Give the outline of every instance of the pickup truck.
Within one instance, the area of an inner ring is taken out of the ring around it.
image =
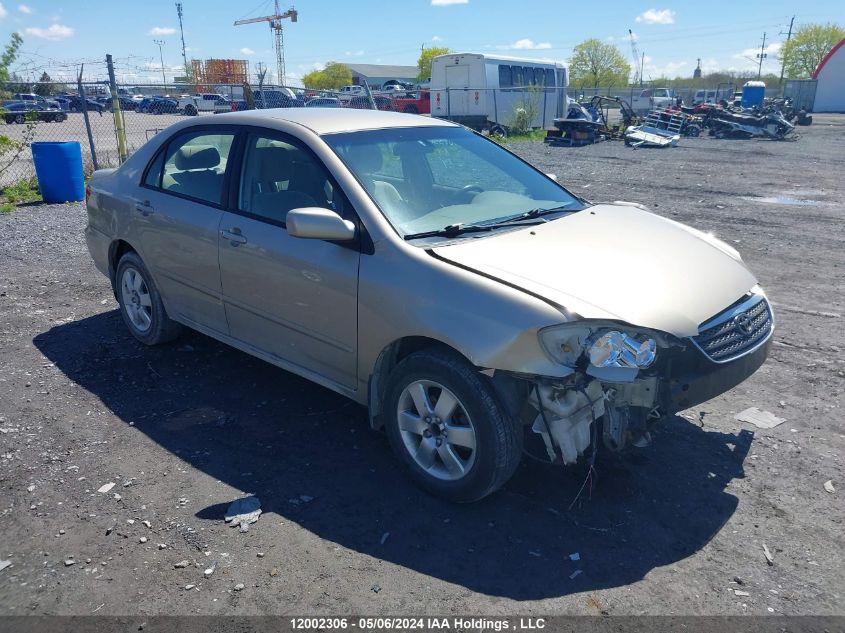
[[[638,114],[644,114],[654,109],[661,109],[675,104],[673,91],[667,88],[650,88],[642,90],[640,94],[636,95],[631,98],[631,108]]]
[[[430,114],[431,110],[430,91],[425,90],[417,93],[407,93],[393,98],[393,111],[402,112],[412,114]]]
[[[220,101],[225,101],[227,98],[222,95],[214,93],[199,93],[194,95],[184,96],[179,98],[177,107],[178,111],[189,116],[195,116],[202,112],[214,112],[216,104]]]

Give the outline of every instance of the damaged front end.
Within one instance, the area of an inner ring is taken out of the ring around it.
[[[592,447],[594,451],[600,435],[605,446],[612,451],[621,451],[630,446],[643,447],[650,443],[650,430],[655,423],[679,411],[710,399],[736,386],[756,371],[767,357],[774,329],[774,315],[763,293],[751,292],[700,326],[697,336],[681,338],[662,332],[609,321],[579,321],[546,328],[539,332],[540,344],[551,359],[573,371],[565,378],[523,376],[530,384],[527,402],[527,423],[542,438],[550,460],[571,464]]]
[[[558,364],[571,368],[573,372],[566,379],[532,377],[527,401],[529,422],[533,431],[541,437],[550,461],[573,465],[591,447],[595,448],[599,439],[612,451],[621,451],[631,446],[643,447],[650,443],[649,428],[668,413],[663,406],[668,402],[669,382],[663,373],[668,367],[661,356],[682,352],[688,347],[681,340],[661,332],[624,325],[610,321],[578,321],[546,328],[538,332],[541,345],[548,356]]]

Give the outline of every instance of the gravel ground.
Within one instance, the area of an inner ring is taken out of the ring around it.
[[[580,149],[552,148],[539,143],[512,143],[510,148],[591,200],[639,200],[664,215],[717,234],[738,248],[773,298],[778,322],[772,356],[759,372],[735,390],[665,423],[649,449],[600,463],[591,498],[568,510],[583,480],[576,473],[528,462],[501,492],[472,506],[454,506],[426,496],[402,477],[382,434],[368,431],[364,410],[338,396],[196,333],[166,347],[147,349],[132,340],[120,319],[106,280],[95,271],[84,247],[82,204],[27,206],[1,218],[0,275],[0,559],[12,562],[0,572],[0,612],[7,614],[560,614],[844,614],[843,471],[843,220],[845,116],[819,116],[795,143],[690,139],[669,150],[635,150],[610,142]],[[250,494],[259,496],[264,513],[244,534],[221,520],[229,502]],[[734,420],[734,414],[754,405],[787,420],[766,431]],[[631,279],[648,295],[648,279]]]

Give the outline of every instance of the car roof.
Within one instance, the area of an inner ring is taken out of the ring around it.
[[[282,120],[301,125],[318,134],[326,134],[387,128],[430,127],[436,126],[449,127],[457,127],[456,124],[440,119],[380,110],[363,110],[335,108],[277,108],[229,113],[214,116],[216,119],[247,124],[257,124],[262,120]]]

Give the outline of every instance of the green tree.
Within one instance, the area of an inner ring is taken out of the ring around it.
[[[837,25],[828,23],[829,24],[809,24],[798,29],[787,43],[783,46],[779,58],[783,63],[785,76],[789,78],[808,78],[829,51],[840,41],[845,37],[845,29]]]
[[[41,74],[38,85],[36,84],[34,92],[40,96],[47,97],[58,91],[58,86],[52,82],[52,79],[46,71]]]
[[[448,54],[452,51],[445,47],[432,47],[428,48],[424,48],[419,56],[417,64],[419,72],[417,78],[418,81],[424,81],[430,78],[431,74],[431,63],[433,58],[442,55]]]
[[[306,88],[320,90],[333,90],[352,83],[352,74],[350,69],[344,64],[335,62],[329,62],[324,69],[312,71],[303,76],[303,83]]]
[[[594,87],[624,86],[628,85],[631,68],[622,54],[616,46],[604,43],[597,39],[588,39],[573,48],[573,54],[569,61],[569,69],[571,82],[579,87]]]
[[[10,42],[8,43],[0,56],[0,84],[3,84],[9,80],[9,66],[15,61],[19,49],[23,42],[22,38],[16,31],[11,34]]]

